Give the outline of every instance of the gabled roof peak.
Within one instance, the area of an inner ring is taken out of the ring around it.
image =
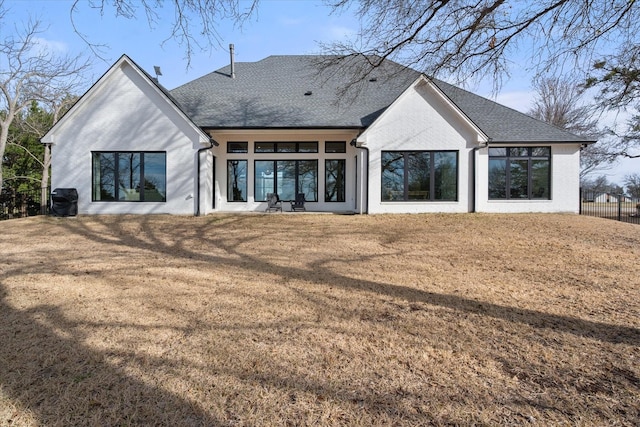
[[[160,93],[161,97],[169,103],[196,132],[200,135],[200,142],[203,143],[210,141],[210,137],[199,127],[190,118],[180,107],[167,90],[143,69],[139,66],[127,55],[123,54],[76,102],[40,140],[44,143],[55,143],[55,134],[84,104],[88,103],[92,95],[105,87],[113,76],[117,71],[123,69],[125,65],[131,68],[136,73],[141,76],[144,81]]]

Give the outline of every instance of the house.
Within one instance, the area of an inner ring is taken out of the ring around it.
[[[595,197],[593,201],[596,203],[618,203],[619,199],[619,195],[615,195],[610,193],[600,193]]]
[[[624,195],[619,195],[618,197],[620,202],[623,203],[633,203],[633,199],[631,197]]]
[[[326,56],[270,56],[258,62],[235,62],[168,92],[125,54],[100,78],[41,140],[52,147],[52,188],[75,188],[78,192],[78,214],[163,213],[195,215],[216,212],[265,211],[268,193],[277,193],[285,206],[301,192],[305,195],[307,211],[376,213],[463,212],[579,212],[580,149],[591,142],[484,98],[388,60],[352,86],[352,73],[364,58],[351,58],[333,65]]]

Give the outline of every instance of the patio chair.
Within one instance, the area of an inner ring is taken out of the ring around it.
[[[306,211],[304,204],[305,204],[305,197],[304,193],[297,193],[294,201],[291,201],[291,210],[292,212],[301,211]]]
[[[277,193],[270,193],[268,194],[267,195],[267,201],[268,205],[266,209],[266,212],[277,211],[282,211],[282,202],[281,202]]]

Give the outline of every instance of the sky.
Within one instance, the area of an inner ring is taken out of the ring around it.
[[[160,67],[162,75],[158,78],[165,87],[172,89],[229,64],[229,44],[234,43],[236,62],[256,61],[272,55],[321,53],[320,44],[343,40],[358,33],[360,23],[349,10],[336,14],[319,0],[261,0],[256,13],[241,27],[229,21],[218,23],[219,43],[212,46],[204,45],[202,49],[196,48],[189,65],[185,57],[185,48],[170,38],[174,11],[171,6],[160,10],[157,22],[150,24],[140,7],[137,20],[117,17],[111,1],[105,1],[105,8],[102,12],[86,1],[80,0],[72,19],[70,15],[73,4],[72,0],[4,0],[4,7],[9,11],[2,25],[19,26],[31,19],[41,21],[44,29],[37,40],[45,47],[61,54],[76,55],[82,53],[92,59],[93,65],[87,77],[87,89],[122,55],[126,54],[150,74],[154,75],[154,66]],[[494,94],[492,81],[477,82],[464,88],[525,113],[530,109],[534,95],[531,89],[532,74],[518,63],[511,63],[510,78],[504,79],[499,93]],[[640,159],[621,161],[613,168],[597,173],[608,175],[610,181],[621,184],[624,176],[633,173],[640,173]],[[92,50],[82,37],[101,48]],[[240,0],[242,6],[248,4],[247,0]],[[0,32],[6,34],[8,28],[2,28]]]

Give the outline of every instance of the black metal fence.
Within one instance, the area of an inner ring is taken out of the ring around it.
[[[640,199],[633,199],[621,194],[614,194],[583,189],[580,189],[580,214],[584,215],[604,218],[636,224],[640,224]]]
[[[49,189],[47,189],[47,200],[45,200],[45,212],[42,212],[41,205],[41,190],[18,192],[11,188],[3,188],[0,194],[0,220],[19,218],[38,215],[44,213],[48,213],[49,209]]]

